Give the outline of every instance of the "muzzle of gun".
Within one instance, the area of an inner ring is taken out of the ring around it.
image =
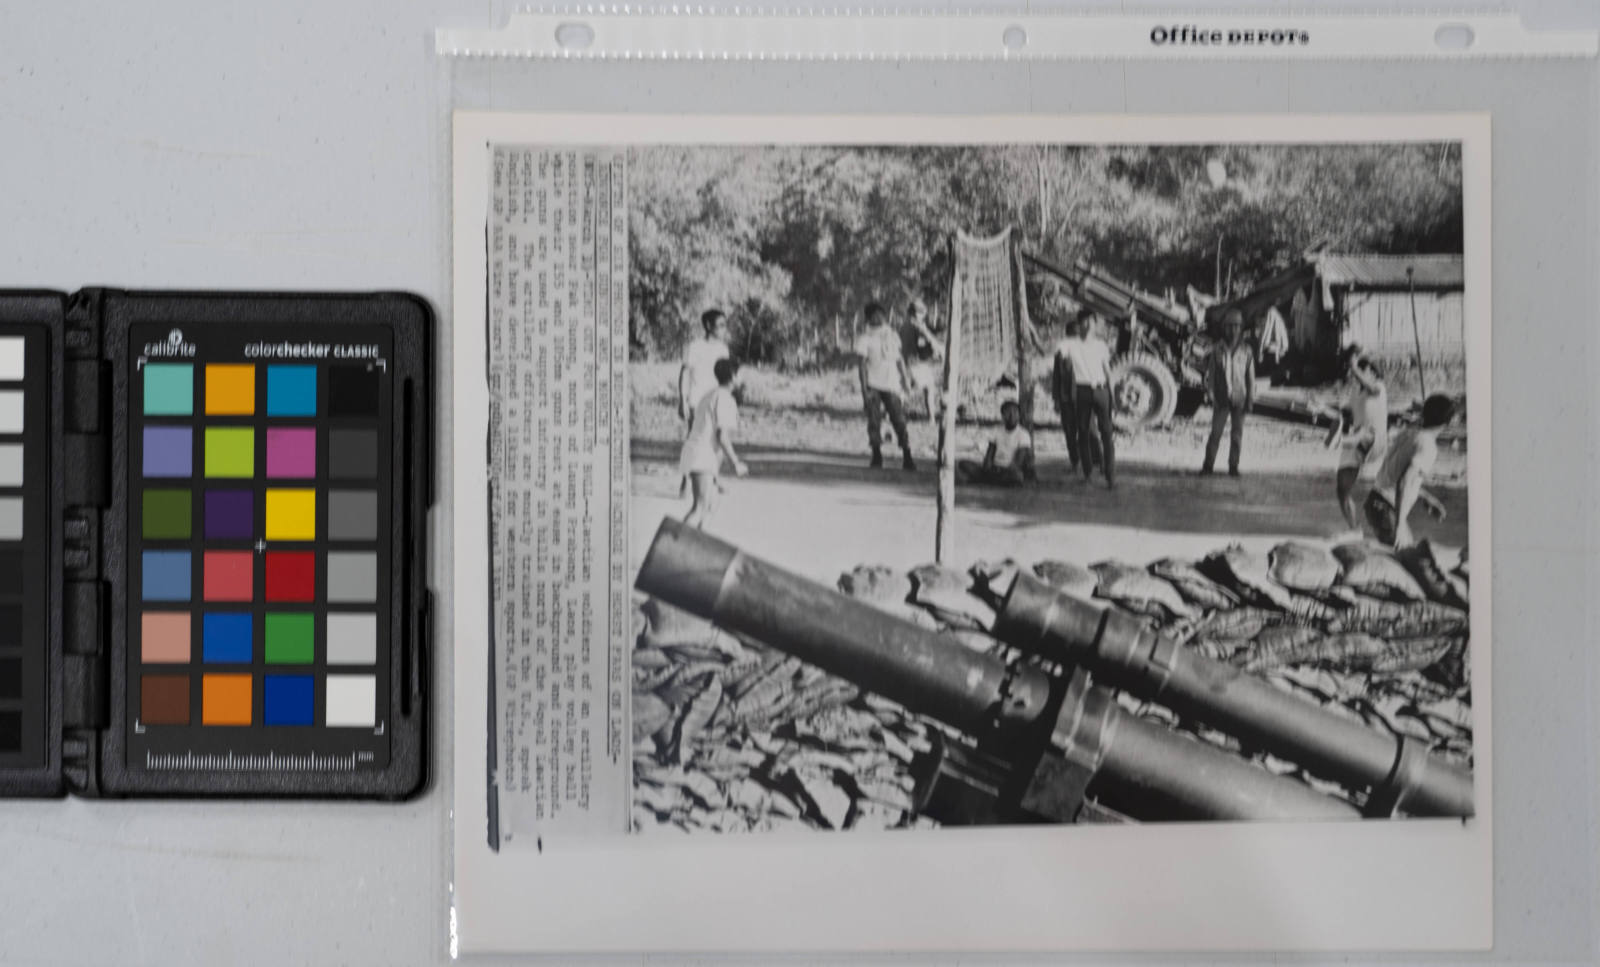
[[[1321,793],[1296,778],[1277,775],[1227,751],[1186,738],[1122,710],[1109,691],[1094,684],[1090,672],[1036,648],[1037,660],[1013,662],[973,651],[948,634],[928,630],[748,554],[712,536],[667,519],[658,530],[635,582],[637,590],[809,663],[950,727],[916,763],[918,811],[947,825],[1112,820],[1312,820],[1360,817],[1354,805]],[[1014,620],[1007,628],[1029,627]]]
[[[1013,647],[1046,660],[1090,670],[1101,682],[1237,738],[1245,746],[1266,751],[1303,766],[1309,773],[1364,793],[1366,815],[1473,816],[1473,780],[1471,774],[1433,756],[1416,740],[1377,731],[1297,697],[1252,674],[1208,658],[1131,615],[1099,606],[1052,588],[1027,573],[1018,573],[998,612],[993,634]]]

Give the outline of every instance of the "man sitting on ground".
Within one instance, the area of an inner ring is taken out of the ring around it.
[[[1020,424],[1020,407],[1017,402],[1008,400],[1001,407],[1003,428],[990,440],[982,464],[968,459],[957,461],[957,473],[962,482],[1015,487],[1036,480],[1033,448],[1030,434]]]

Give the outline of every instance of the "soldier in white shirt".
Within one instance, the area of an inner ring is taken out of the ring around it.
[[[1018,486],[1036,479],[1034,457],[1031,436],[1020,424],[1020,406],[1016,401],[1006,400],[1000,409],[1004,429],[989,441],[982,464],[971,460],[958,460],[956,468],[958,476],[965,482],[1003,486]]]
[[[1097,316],[1091,309],[1080,310],[1070,335],[1057,346],[1058,367],[1065,365],[1070,371],[1077,431],[1077,459],[1085,481],[1092,477],[1095,460],[1092,434],[1096,434],[1100,444],[1100,461],[1108,488],[1115,488],[1115,460],[1111,400],[1111,372],[1110,349],[1094,333]]]
[[[864,310],[866,328],[856,340],[854,351],[859,358],[859,377],[868,424],[869,445],[872,453],[871,466],[878,469],[883,465],[881,447],[881,424],[885,409],[903,453],[902,467],[907,470],[915,470],[907,431],[903,397],[911,389],[911,379],[903,355],[900,335],[887,324],[887,313],[879,303],[869,303]]]

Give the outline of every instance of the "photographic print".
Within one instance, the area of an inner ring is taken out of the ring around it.
[[[495,575],[499,602],[529,602],[528,574],[582,574],[575,588],[533,583],[535,669],[497,679],[505,750],[546,749],[501,759],[499,782],[537,829],[573,801],[625,803],[634,833],[900,829],[979,825],[1473,816],[1467,333],[1461,144],[1449,141],[1299,144],[645,145],[599,151],[502,151],[495,170],[511,224],[546,228],[536,239],[490,235],[505,259],[490,288],[510,301],[489,326],[497,483],[532,465],[551,490],[497,489],[493,526],[531,553]],[[623,656],[605,701],[570,652],[590,649],[607,576],[584,561],[600,496],[626,502],[628,618],[605,624]],[[626,761],[627,791],[595,784],[596,724]],[[622,404],[629,469],[624,480],[599,416]],[[528,633],[509,612],[496,637],[508,656]],[[563,306],[606,336],[561,329]],[[521,825],[500,796],[502,831]]]

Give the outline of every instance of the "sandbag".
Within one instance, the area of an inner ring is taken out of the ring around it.
[[[1427,598],[1427,594],[1410,573],[1390,552],[1363,543],[1350,543],[1333,548],[1332,553],[1341,565],[1340,583],[1375,597],[1396,601],[1420,601]]]
[[[1199,612],[1180,595],[1173,585],[1143,569],[1115,561],[1094,564],[1091,569],[1098,578],[1096,592],[1097,596],[1130,606],[1141,613],[1149,613],[1148,605],[1157,605],[1170,616],[1186,618],[1198,617]]]
[[[1054,559],[1037,561],[1033,567],[1034,574],[1043,582],[1058,590],[1084,598],[1093,597],[1099,582],[1099,577],[1091,571],[1078,565]]]
[[[1149,569],[1152,574],[1171,583],[1184,598],[1203,608],[1214,610],[1224,610],[1236,608],[1239,604],[1239,596],[1223,585],[1207,577],[1190,561],[1173,558],[1164,558],[1151,564]]]
[[[1270,554],[1270,576],[1281,585],[1291,589],[1309,592],[1320,592],[1335,584],[1340,576],[1341,569],[1339,563],[1326,549],[1299,542],[1285,542],[1276,546]]]

